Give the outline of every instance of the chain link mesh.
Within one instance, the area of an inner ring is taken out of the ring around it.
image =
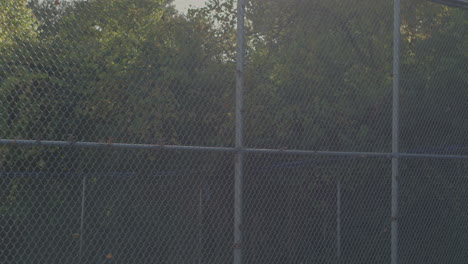
[[[391,221],[399,220],[400,263],[466,263],[468,242],[467,205],[468,172],[466,132],[468,128],[468,58],[468,15],[461,1],[454,7],[431,2],[411,0],[401,0],[401,153],[392,153],[392,37],[393,9],[391,1],[285,0],[245,0],[245,71],[236,71],[236,1],[228,0],[193,1],[194,8],[187,9],[187,0],[5,0],[0,3],[0,263],[24,264],[43,263],[232,263],[234,252],[242,252],[241,263],[387,263],[391,261]],[[243,76],[245,108],[239,112],[245,117],[243,146],[236,145],[236,77]],[[392,182],[391,159],[400,159],[400,218],[391,220]],[[235,242],[234,235],[240,235],[242,243]]]
[[[391,123],[391,66],[392,54],[391,50],[392,32],[392,3],[388,1],[363,1],[358,4],[352,1],[295,1],[251,1],[252,36],[252,55],[248,57],[248,67],[246,71],[246,131],[246,144],[255,147],[350,151],[390,151]]]

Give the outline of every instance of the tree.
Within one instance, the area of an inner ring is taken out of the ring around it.
[[[26,6],[27,0],[19,0],[17,1],[3,1],[0,5],[0,25],[3,25],[0,28],[0,48],[3,49],[9,46],[16,44],[25,40],[29,40],[33,39],[36,35],[37,22],[35,20],[30,9]]]
[[[32,2],[30,6],[39,22],[36,31],[37,41],[21,39],[25,44],[12,45],[8,54],[13,60],[0,69],[1,87],[2,108],[0,122],[2,138],[63,140],[71,142],[86,141],[166,144],[212,144],[229,145],[224,136],[229,130],[229,89],[233,81],[225,77],[230,67],[219,53],[222,48],[210,42],[214,34],[209,23],[201,17],[180,15],[165,1],[96,0],[55,5],[50,1]],[[11,214],[12,225],[36,235],[32,240],[20,235],[14,244],[16,248],[29,247],[34,249],[21,258],[25,261],[32,259],[60,261],[61,255],[48,256],[37,246],[38,230],[48,230],[47,237],[52,239],[43,245],[53,247],[55,251],[67,252],[76,250],[70,242],[64,238],[64,233],[76,231],[77,211],[63,212],[63,204],[76,209],[74,202],[80,199],[80,177],[88,177],[88,188],[102,194],[102,188],[113,186],[117,190],[128,190],[128,186],[115,183],[114,174],[129,171],[128,175],[138,175],[123,182],[133,185],[136,197],[147,193],[146,201],[154,201],[141,206],[136,216],[125,214],[135,206],[126,200],[112,200],[112,191],[104,198],[90,194],[90,199],[100,199],[87,221],[102,237],[89,238],[85,259],[98,261],[96,251],[108,234],[117,232],[119,221],[133,221],[149,231],[142,235],[161,235],[150,244],[138,237],[133,237],[134,246],[140,249],[121,257],[131,259],[143,258],[141,251],[149,252],[152,245],[172,242],[171,237],[184,237],[184,226],[193,226],[193,219],[184,215],[175,222],[168,215],[156,227],[144,210],[163,215],[166,206],[155,208],[151,205],[160,201],[159,196],[166,190],[158,185],[161,181],[153,177],[162,169],[192,176],[184,178],[173,189],[178,192],[197,184],[199,164],[185,155],[146,151],[134,152],[123,155],[121,151],[107,150],[101,151],[70,148],[41,148],[23,149],[7,147],[2,157],[2,171],[10,171],[13,179],[4,181],[13,202],[0,201],[7,214]],[[165,202],[178,205],[181,211],[192,209],[191,205],[183,203],[179,195],[165,195]],[[49,210],[39,221],[34,218],[35,209],[45,205]],[[167,248],[159,258],[164,259],[176,256],[175,249]],[[203,176],[215,178],[219,174],[214,171]],[[7,255],[16,260],[20,257],[13,251]],[[34,175],[19,180],[14,175]],[[39,180],[42,176],[47,177],[49,185]],[[155,232],[159,230],[167,230],[166,236]],[[169,233],[175,225],[178,230]],[[113,241],[109,246],[118,247]],[[192,192],[186,192],[189,199]]]

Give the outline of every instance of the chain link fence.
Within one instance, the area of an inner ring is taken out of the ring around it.
[[[207,0],[203,7],[188,9],[180,0],[2,0],[0,9],[0,263],[24,264],[47,263],[282,263],[298,264],[313,263],[465,263],[468,258],[468,142],[468,40],[466,3],[462,1],[384,0],[341,1],[265,0]]]

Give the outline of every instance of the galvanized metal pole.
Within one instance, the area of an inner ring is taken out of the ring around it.
[[[85,205],[86,184],[86,176],[87,175],[83,176],[82,185],[81,209],[80,224],[80,229],[79,240],[80,238],[79,245],[79,262],[83,261],[82,260],[83,246],[84,224],[84,221]]]
[[[399,97],[400,63],[400,27],[401,23],[400,12],[400,0],[394,0],[393,47],[393,94],[392,117],[392,155],[393,153],[392,162],[392,188],[391,219],[391,264],[399,264],[399,230],[398,226],[399,216],[399,154],[399,142]]]
[[[244,74],[244,15],[245,9],[244,0],[237,0],[237,54],[236,77],[236,102],[235,141],[235,147],[238,149],[243,149],[243,110]],[[233,264],[242,264],[243,230],[242,231],[243,215],[243,151],[238,151],[235,155],[235,171],[234,194],[234,232],[233,255]]]
[[[198,263],[201,264],[203,263],[203,214],[203,182],[204,184],[203,180],[201,185],[200,183],[199,192],[199,197],[198,216]]]
[[[337,210],[336,215],[337,219],[336,220],[336,259],[337,263],[340,264],[341,262],[341,198],[341,180],[339,176],[338,178],[337,184],[336,209]]]

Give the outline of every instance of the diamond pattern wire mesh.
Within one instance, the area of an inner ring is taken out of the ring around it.
[[[27,26],[4,33],[20,37],[13,45],[2,45],[6,55],[1,61],[4,72],[2,87],[2,119],[11,125],[2,129],[1,138],[92,141],[111,141],[133,143],[199,145],[232,145],[232,126],[228,126],[229,112],[233,109],[231,91],[227,88],[233,86],[234,76],[232,63],[222,63],[220,47],[214,46],[215,34],[197,29],[207,26],[195,18],[189,22],[170,8],[164,8],[165,1],[95,1],[59,2],[55,7],[51,1],[33,1],[34,16],[28,16],[35,23],[34,27]],[[23,30],[32,35],[30,40],[22,40],[19,30]],[[22,4],[11,4],[13,9]],[[154,28],[166,28],[162,32]]]
[[[407,263],[463,263],[467,258],[467,253],[465,249],[468,245],[467,233],[468,229],[466,218],[468,211],[466,207],[467,196],[466,189],[468,184],[467,171],[467,162],[456,160],[414,160],[402,162],[401,233],[402,262]]]
[[[67,155],[96,158],[95,162],[86,161],[86,167],[75,164],[71,171],[13,172],[3,172],[1,188],[8,191],[2,195],[2,242],[8,247],[2,247],[2,263],[101,263],[107,259],[113,263],[192,263],[198,261],[217,263],[224,263],[230,258],[229,249],[232,222],[231,218],[232,172],[231,155],[221,155],[203,154],[194,159],[193,155],[142,151],[89,150],[70,149]],[[175,162],[183,165],[169,166]]]
[[[41,263],[231,263],[237,251],[242,253],[242,263],[387,263],[391,261],[391,236],[392,24],[392,1],[284,0],[254,0],[245,2],[245,72],[236,71],[236,2],[231,0],[207,0],[206,6],[181,13],[170,0],[8,0],[0,3],[0,263],[24,264]],[[467,148],[466,144],[467,60],[467,11],[416,0],[402,0],[401,111],[400,240],[400,263],[466,263],[467,255]],[[244,146],[234,145],[236,120],[235,89],[238,75],[245,77]],[[242,214],[241,244],[234,243],[236,216]],[[457,159],[438,156],[430,158],[422,154],[458,155]],[[243,160],[241,173],[234,163]],[[240,174],[242,195],[237,191]],[[243,206],[234,206],[240,196]],[[410,158],[405,153],[419,154]]]
[[[409,0],[402,3],[406,5],[407,9],[402,9],[402,18],[404,22],[402,26],[402,32],[408,41],[403,41],[401,82],[402,98],[401,104],[402,114],[402,131],[401,146],[403,150],[408,152],[429,153],[454,154],[466,153],[466,132],[468,128],[468,116],[465,110],[468,106],[468,85],[467,74],[468,62],[466,58],[467,42],[467,29],[461,25],[466,22],[468,15],[466,11],[445,7],[429,2],[411,6]],[[424,12],[418,12],[421,8]]]
[[[254,36],[265,41],[255,41],[251,48],[258,51],[247,57],[246,82],[246,145],[253,147],[347,151],[369,151],[386,152],[390,151],[391,113],[391,83],[392,1],[362,1],[358,4],[352,1],[250,1],[252,7],[251,12],[247,11],[247,17],[252,19],[253,25],[251,31]]]
[[[384,263],[389,261],[390,254],[388,244],[390,228],[388,218],[390,207],[390,190],[389,163],[386,159],[357,160],[349,157],[333,158],[308,158],[301,156],[293,156],[249,155],[246,163],[245,190],[245,241],[246,245],[245,258],[246,263],[334,263],[338,262],[336,253],[338,236],[341,241],[341,259],[346,263]],[[341,193],[340,223],[338,225],[337,191]],[[339,225],[342,231],[336,232]],[[338,183],[342,186],[339,191]]]

